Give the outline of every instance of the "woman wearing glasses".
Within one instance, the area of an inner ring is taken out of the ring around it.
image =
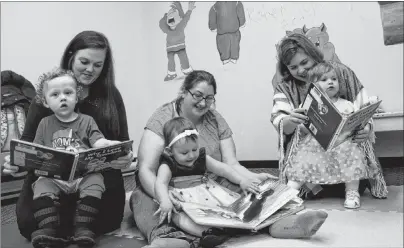
[[[195,125],[199,134],[200,147],[205,147],[207,155],[230,166],[245,177],[259,182],[271,176],[265,173],[254,173],[240,165],[236,157],[236,151],[231,130],[224,118],[213,108],[217,86],[214,77],[208,72],[195,70],[186,77],[180,89],[180,93],[174,101],[165,104],[156,110],[147,123],[138,150],[138,172],[136,176],[136,187],[131,195],[130,205],[137,227],[146,237],[151,247],[169,248],[192,247],[191,245],[196,238],[186,234],[166,222],[159,225],[159,216],[153,214],[159,209],[159,205],[155,201],[155,192],[154,188],[160,157],[164,149],[163,126],[170,119],[180,116],[187,118]],[[295,217],[282,223],[282,227],[276,229],[271,236],[284,237],[284,230],[290,230],[291,224],[296,228],[295,223],[299,224],[299,228],[306,228],[303,233],[307,234],[319,227],[313,217],[313,213],[308,212],[309,218],[305,215],[297,221]],[[226,180],[226,187],[235,191],[240,189]],[[173,205],[179,204],[175,198],[171,197]],[[304,224],[300,223],[300,219],[308,220]],[[225,181],[221,178],[216,181],[223,183]],[[287,237],[296,238],[292,234]],[[282,229],[281,234],[277,231]]]

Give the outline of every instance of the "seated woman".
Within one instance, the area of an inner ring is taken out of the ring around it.
[[[296,152],[308,149],[305,142],[299,142],[299,132],[296,131],[298,126],[308,121],[308,117],[301,112],[304,110],[299,107],[307,95],[309,84],[309,71],[318,64],[324,62],[323,55],[306,36],[299,34],[291,34],[283,39],[278,46],[278,70],[283,77],[282,81],[277,83],[274,93],[274,103],[271,116],[271,121],[279,133],[280,155],[280,162],[281,180],[289,180],[288,184],[297,189],[302,188],[302,193],[311,193],[318,186],[303,178],[301,174],[296,175],[297,167],[302,164],[293,162],[295,157]],[[377,172],[374,178],[369,179],[371,186],[371,192],[374,197],[381,198],[387,197],[387,191],[381,168],[376,159],[373,150],[372,142],[374,141],[373,123],[371,119],[368,124],[353,135],[352,141],[357,144],[365,155],[364,162],[368,168],[377,168]],[[370,101],[365,89],[356,76],[353,71],[344,65],[336,62],[332,62],[334,70],[339,77],[339,97],[344,99],[359,107],[363,106]],[[315,184],[326,183],[330,184],[347,182],[346,195],[346,201],[345,206],[352,208],[360,207],[359,196],[364,190],[364,186],[360,189],[359,181],[355,180],[351,181],[353,177],[342,179],[335,175],[339,179],[335,181],[314,180]],[[322,169],[321,164],[329,165],[329,161],[323,161],[324,157],[319,152],[315,163],[310,163]],[[310,171],[311,167],[306,169],[308,170],[302,173],[310,177],[316,173]],[[339,195],[343,189],[339,188],[329,188],[336,190]],[[332,160],[340,166],[342,159],[338,161]],[[344,178],[345,174],[340,173],[339,176]],[[366,178],[367,176],[357,178]]]
[[[265,173],[255,174],[239,164],[236,155],[236,151],[231,130],[224,118],[213,108],[217,86],[213,75],[205,71],[196,70],[187,75],[181,87],[179,96],[173,101],[158,108],[148,121],[138,149],[138,162],[139,170],[136,176],[137,182],[130,201],[130,205],[136,223],[139,229],[146,237],[151,247],[176,247],[190,247],[190,242],[194,245],[199,242],[199,238],[194,237],[179,230],[168,222],[159,223],[159,216],[153,214],[160,208],[156,202],[155,187],[157,171],[159,167],[159,161],[165,146],[163,131],[164,124],[172,118],[180,116],[189,119],[195,126],[199,134],[200,147],[205,147],[206,155],[218,161],[225,163],[247,179],[262,181],[271,176]],[[327,217],[326,213],[321,211],[315,211],[292,216],[277,222],[271,226],[270,233],[273,237],[288,238],[308,237],[315,233]],[[216,177],[217,181],[234,191],[239,190],[239,187],[226,180]],[[174,206],[179,204],[175,198],[171,197]]]
[[[103,34],[93,31],[83,31],[75,36],[70,42],[66,48],[62,58],[60,67],[67,70],[71,70],[79,83],[80,98],[75,108],[82,113],[93,117],[100,130],[107,139],[122,141],[129,140],[128,130],[125,107],[120,93],[115,85],[112,52],[108,40]],[[99,212],[92,218],[78,218],[85,221],[95,234],[102,234],[119,228],[122,221],[125,201],[125,193],[121,169],[130,165],[133,159],[133,152],[111,163],[114,169],[102,172],[106,189],[99,203]],[[26,178],[18,200],[16,209],[17,223],[21,233],[26,239],[31,240],[31,234],[38,229],[34,216],[32,184],[38,179],[31,171]],[[59,231],[59,237],[68,239],[72,235],[74,216],[74,212],[77,196],[62,195],[59,201],[65,201],[62,208],[52,208],[60,222],[60,226],[67,226]],[[33,142],[39,123],[43,118],[52,114],[51,110],[33,101],[30,106],[24,131],[21,140]],[[5,163],[5,167],[12,171],[18,171],[18,167]],[[93,208],[84,208],[88,210]]]

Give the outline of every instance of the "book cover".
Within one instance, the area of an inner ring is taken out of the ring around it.
[[[10,143],[10,160],[11,164],[33,171],[35,175],[49,177],[66,181],[70,181],[92,172],[108,169],[111,161],[127,154],[132,147],[133,141],[126,141],[116,145],[99,148],[93,148],[76,153],[69,151],[55,149],[37,144],[29,142],[13,139]]]
[[[271,224],[271,220],[265,221],[272,216],[272,222],[301,210],[301,205],[279,211],[280,209],[297,196],[298,191],[276,181],[269,179],[265,181],[261,184],[261,190],[259,195],[241,195],[229,192],[209,178],[206,183],[193,187],[179,190],[185,201],[186,202],[182,202],[182,207],[185,213],[194,221],[199,224],[203,225],[219,227],[228,227],[255,230],[257,230]],[[170,189],[174,191],[179,189]]]
[[[331,100],[323,91],[314,84],[311,84],[309,88],[308,93],[303,103],[302,109],[303,108],[307,110],[307,115],[309,118],[309,122],[305,126],[324,149],[328,151],[342,143],[347,138],[340,134],[349,134],[353,132],[358,128],[365,125],[370,120],[382,101],[380,100],[375,101],[348,115],[340,113]]]

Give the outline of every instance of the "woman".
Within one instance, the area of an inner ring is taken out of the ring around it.
[[[107,139],[123,141],[129,140],[128,130],[125,107],[120,93],[115,84],[112,52],[108,40],[103,34],[93,31],[83,31],[75,36],[67,46],[62,57],[60,65],[62,69],[72,70],[79,83],[80,99],[76,107],[79,112],[92,116],[95,120],[99,128]],[[114,169],[103,172],[106,190],[102,196],[99,213],[95,220],[89,220],[88,225],[97,234],[109,232],[120,227],[123,215],[125,200],[125,193],[122,175],[120,169],[125,168],[132,162],[133,156],[132,152],[126,156],[120,158],[111,165]],[[33,194],[31,185],[38,178],[32,173],[28,173],[18,200],[16,209],[17,221],[21,234],[30,241],[32,232],[37,228],[33,213],[32,204]],[[32,142],[35,136],[38,125],[41,119],[52,114],[50,110],[33,101],[30,106],[24,131],[21,140]],[[74,213],[69,209],[75,209],[73,206],[59,209],[60,222],[65,223],[70,223],[69,228],[60,231],[61,238],[71,235],[74,217]],[[65,196],[59,201],[71,201],[66,205],[76,204],[76,196]],[[15,170],[11,165],[4,165]]]
[[[308,71],[319,63],[324,62],[324,56],[306,36],[299,34],[291,34],[283,39],[277,46],[279,60],[277,69],[282,77],[281,81],[276,83],[274,93],[274,103],[271,116],[271,121],[279,133],[281,159],[280,160],[281,180],[285,180],[286,167],[293,166],[288,162],[292,153],[299,144],[295,130],[298,125],[303,123],[308,120],[299,107],[306,95],[309,86],[308,79]],[[377,164],[379,171],[378,176],[374,179],[370,180],[372,195],[378,198],[384,198],[388,195],[381,169],[375,157],[371,143],[374,142],[373,122],[371,120],[365,127],[357,131],[352,140],[359,144],[364,150],[366,154],[367,163]],[[340,97],[352,102],[357,106],[361,106],[369,100],[366,91],[352,70],[341,64],[334,62],[337,72],[341,75],[340,88]],[[319,189],[318,185],[300,182],[296,185],[289,185],[298,189],[304,185],[302,193],[315,193]],[[338,187],[327,187],[339,196],[343,196],[343,185],[338,185]],[[361,193],[365,190],[364,183],[362,180]]]
[[[158,208],[158,204],[152,199],[155,199],[155,192],[154,188],[157,170],[159,166],[159,160],[164,148],[163,127],[166,122],[174,117],[181,116],[186,118],[192,121],[196,127],[199,133],[200,146],[205,147],[207,155],[219,161],[226,163],[242,175],[251,179],[261,181],[271,176],[265,173],[257,174],[252,172],[240,165],[236,157],[236,151],[234,142],[232,136],[232,132],[226,121],[217,111],[212,108],[215,102],[216,87],[216,82],[213,76],[209,72],[196,70],[190,73],[185,79],[177,99],[158,108],[148,121],[146,125],[144,133],[139,146],[138,155],[138,161],[139,168],[136,187],[131,196],[130,207],[134,214],[135,221],[139,229],[147,238],[152,247],[190,247],[187,241],[191,241],[192,237],[176,229],[168,224],[164,224],[159,225],[159,216],[152,215]],[[217,178],[220,183],[233,190],[239,189],[227,181]],[[283,228],[279,227],[275,228],[275,235],[278,234],[283,237],[284,231],[277,231]],[[286,223],[281,224],[286,225],[299,222],[292,218]],[[179,203],[172,197],[174,205]],[[319,227],[318,222],[314,221],[316,224],[317,230]],[[306,227],[306,223],[300,226]],[[310,217],[309,219],[319,219]]]

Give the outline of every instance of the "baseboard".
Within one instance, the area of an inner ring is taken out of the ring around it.
[[[255,161],[239,161],[241,162],[239,163],[247,168],[278,168],[279,166],[279,161],[277,160],[257,160]],[[378,157],[379,161],[383,169],[384,168],[391,168],[404,167],[404,157]]]

